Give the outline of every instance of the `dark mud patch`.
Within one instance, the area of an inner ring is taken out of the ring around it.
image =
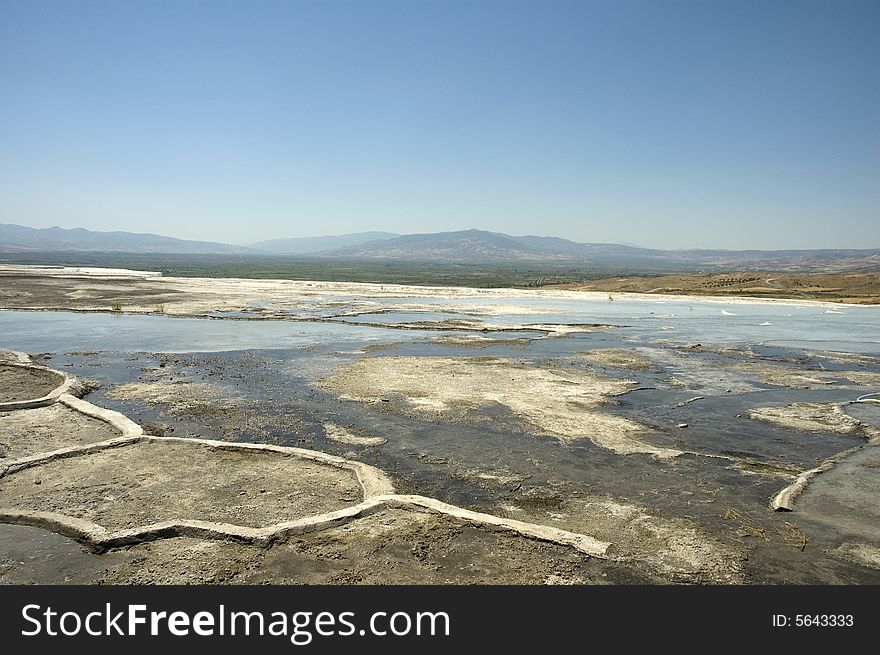
[[[74,540],[40,528],[0,524],[0,584],[94,584],[103,577],[108,569],[132,564],[136,559],[132,553],[118,552],[97,555],[86,550]]]

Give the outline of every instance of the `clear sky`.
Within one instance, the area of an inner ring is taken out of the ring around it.
[[[148,232],[245,244],[262,239],[379,230],[407,233],[476,228],[656,247],[787,248],[880,247],[880,1],[734,0],[475,1],[445,0],[162,1],[0,0],[0,223]]]

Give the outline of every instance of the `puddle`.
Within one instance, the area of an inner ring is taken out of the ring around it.
[[[26,352],[67,351],[88,349],[105,351],[148,352],[206,352],[268,348],[298,348],[333,343],[335,348],[348,349],[366,343],[375,343],[407,339],[400,331],[366,326],[350,327],[336,323],[272,320],[217,320],[144,315],[96,313],[0,311],[0,329],[3,335],[3,347]]]

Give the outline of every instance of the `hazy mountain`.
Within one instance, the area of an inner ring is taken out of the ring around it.
[[[320,253],[322,256],[367,259],[396,259],[410,261],[440,261],[485,264],[512,262],[562,262],[639,270],[667,269],[694,270],[762,270],[832,272],[880,270],[880,250],[844,250],[840,249],[760,251],[708,250],[662,250],[603,243],[581,243],[555,237],[515,236],[478,230],[408,235]]]
[[[184,240],[151,234],[132,233],[119,231],[109,232],[92,231],[80,228],[68,229],[57,227],[38,229],[10,224],[0,224],[0,251],[7,252],[38,251],[86,251],[148,253],[239,254],[250,252],[247,248],[219,243]]]
[[[576,262],[611,259],[618,260],[663,258],[663,251],[611,244],[594,244],[580,243],[556,237],[512,236],[506,234],[473,229],[464,231],[406,235],[391,239],[372,242],[352,247],[321,253],[326,256],[338,256],[377,259],[402,259],[416,261],[433,261],[437,260],[481,263],[529,261],[538,262]]]
[[[543,252],[552,252],[578,259],[590,256],[602,255],[648,257],[656,256],[659,251],[627,245],[599,243],[580,243],[557,237],[544,237],[528,235],[514,238],[520,242],[531,246]]]
[[[392,259],[401,259],[417,261],[473,261],[478,262],[536,260],[551,258],[557,259],[564,256],[550,251],[543,252],[539,249],[505,234],[474,230],[467,231],[404,235],[395,238],[372,242],[322,253],[328,256],[339,256],[361,258]]]
[[[819,250],[738,251],[728,250],[661,250],[614,244],[577,242],[555,237],[521,236],[478,230],[401,235],[377,232],[320,237],[281,239],[260,242],[249,248],[211,242],[189,241],[154,235],[123,232],[94,232],[82,229],[39,229],[0,224],[0,252],[92,252],[262,255],[267,256],[299,255],[319,263],[321,258],[426,262],[475,265],[516,264],[556,266],[561,265],[636,272],[665,271],[697,272],[750,270],[754,271],[815,272],[880,271],[880,249],[862,250],[823,249]]]
[[[262,241],[251,245],[253,249],[276,254],[308,254],[337,249],[356,246],[378,240],[386,240],[400,236],[394,233],[373,231],[332,236],[275,239]]]
[[[521,236],[472,229],[463,231],[405,235],[391,239],[366,243],[359,246],[344,248],[322,254],[329,256],[341,256],[365,258],[393,258],[420,261],[442,260],[481,263],[527,261],[581,261],[595,256],[610,257],[652,257],[659,251],[609,244],[586,244],[555,237]]]

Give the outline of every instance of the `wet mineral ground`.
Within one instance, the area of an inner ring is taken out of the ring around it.
[[[149,441],[85,452],[116,437],[107,424],[62,403],[0,412],[0,581],[99,583],[684,583],[855,584],[880,582],[880,406],[880,356],[877,308],[807,303],[643,299],[636,297],[502,290],[425,289],[367,285],[265,281],[191,281],[128,273],[21,272],[0,293],[2,346],[31,355],[31,370],[11,353],[0,364],[2,402],[40,397],[52,389],[50,368],[78,379],[77,394],[96,407],[117,411],[141,427]],[[395,494],[427,498],[517,525],[544,526],[608,545],[594,552],[516,530],[412,505],[387,504],[317,529],[286,531],[270,539],[237,538],[240,532],[340,511],[362,500],[353,475],[282,456],[288,447],[368,465],[386,477]],[[98,526],[112,535],[161,521],[186,520],[188,528],[151,532],[149,538],[90,541],[80,533],[14,517],[41,511]],[[205,441],[283,447],[276,455],[198,445]],[[18,463],[66,447],[71,454],[23,467]],[[231,526],[226,533],[193,528],[200,520]]]

